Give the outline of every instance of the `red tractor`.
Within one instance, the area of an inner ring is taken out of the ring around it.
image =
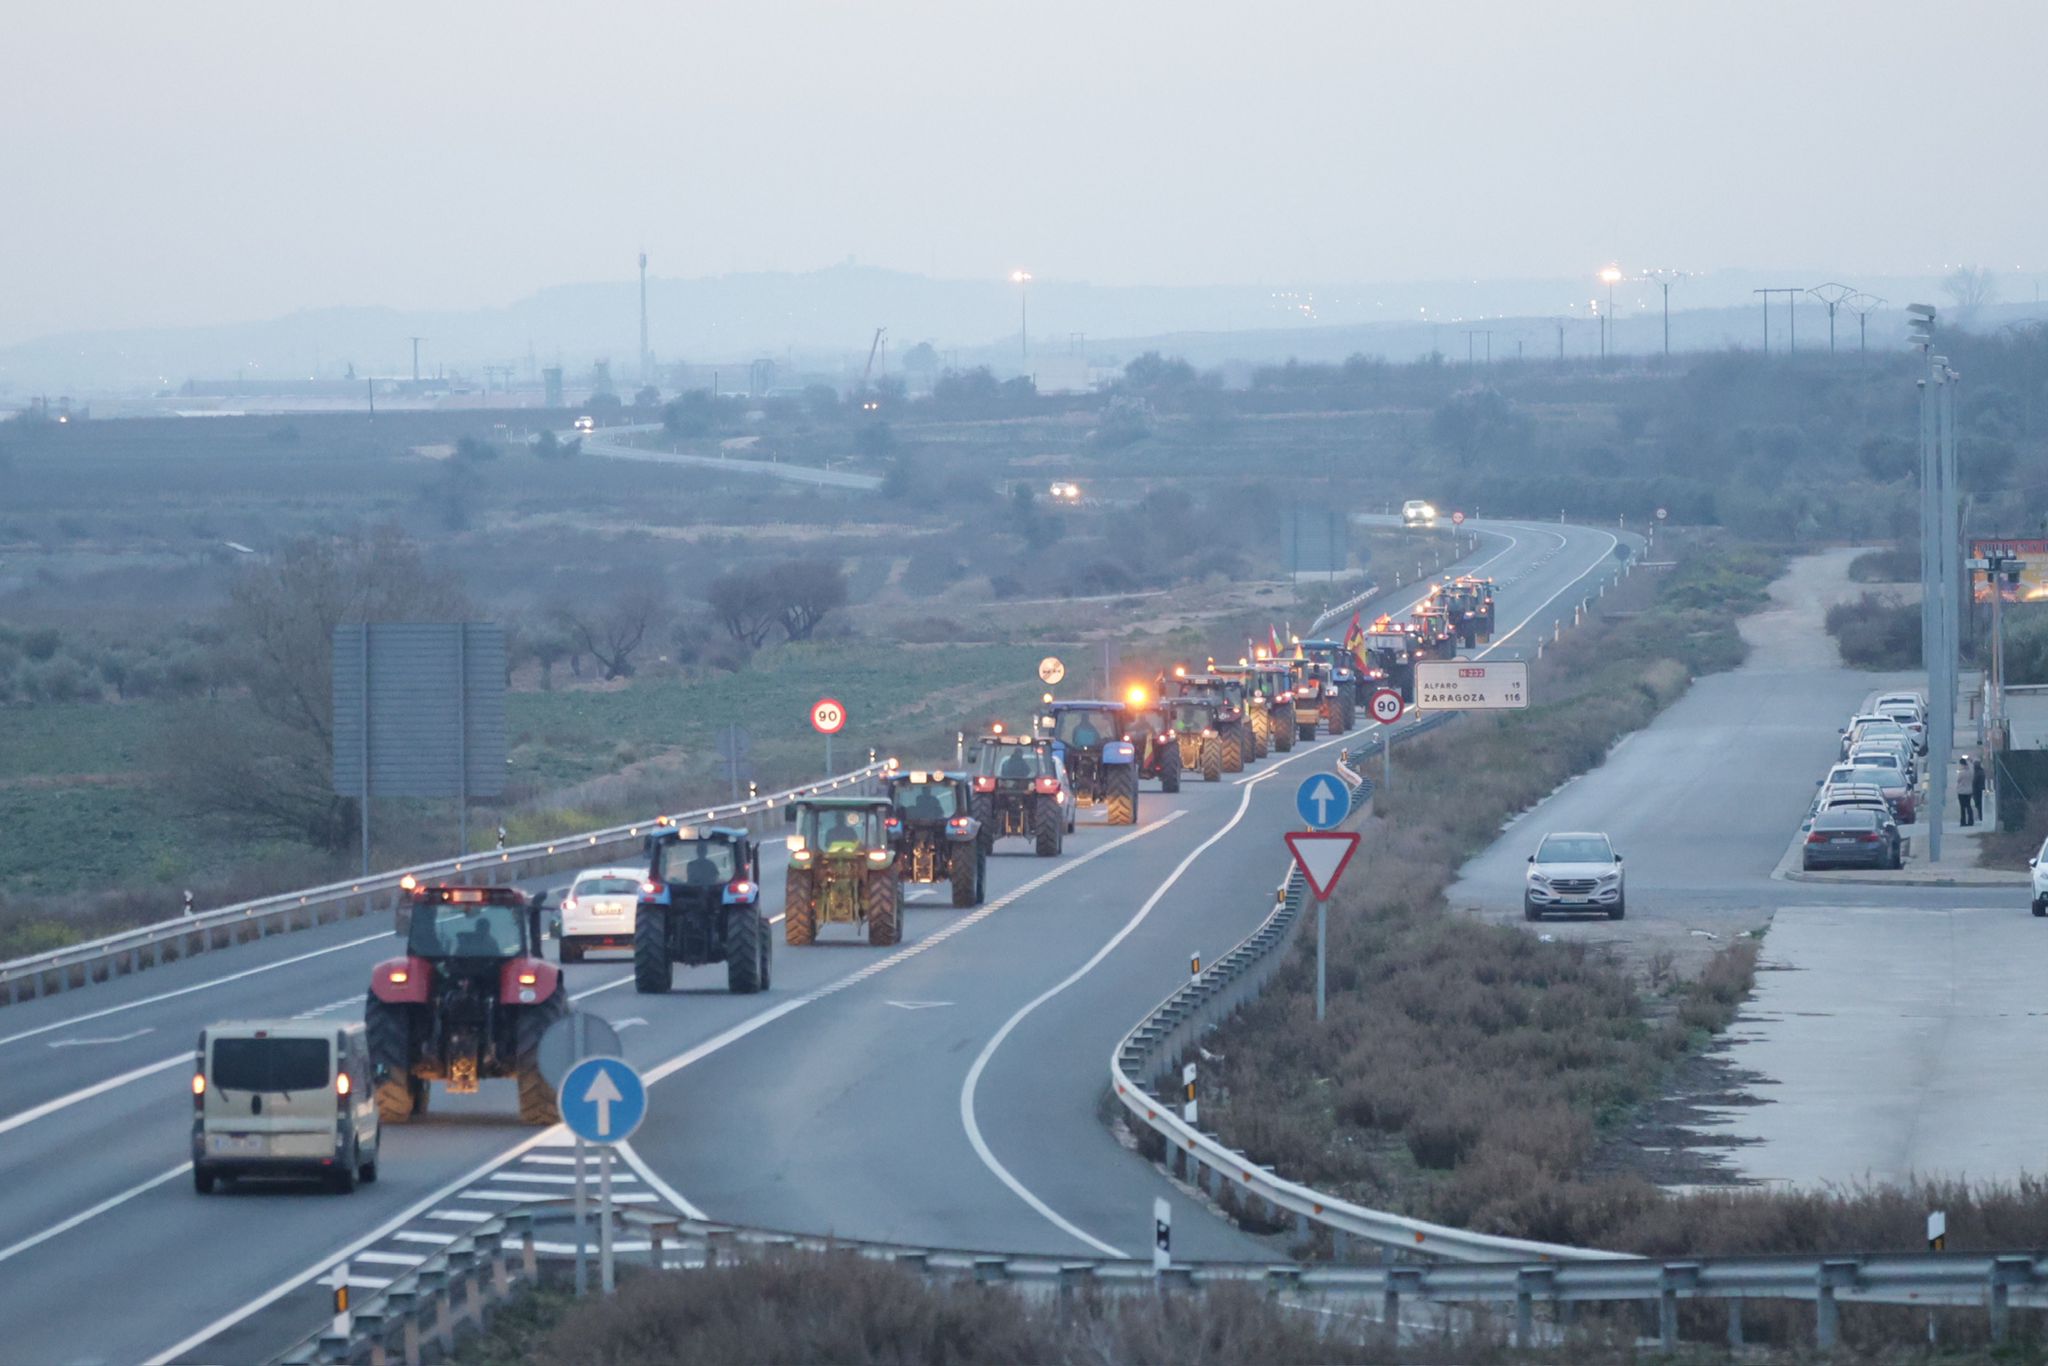
[[[427,1110],[430,1081],[442,1081],[451,1093],[474,1093],[483,1078],[517,1078],[521,1120],[532,1125],[558,1122],[557,1094],[540,1075],[538,1045],[546,1028],[569,1013],[570,1005],[557,968],[541,955],[540,902],[511,887],[415,887],[399,915],[407,953],[374,968],[364,1016],[378,1104],[383,1121],[400,1124]]]

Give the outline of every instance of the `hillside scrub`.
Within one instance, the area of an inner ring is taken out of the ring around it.
[[[1255,1160],[1363,1202],[1500,1234],[1599,1244],[1622,1232],[1623,1213],[1654,1202],[1636,1182],[1586,1184],[1580,1178],[1604,1133],[1660,1092],[1673,1064],[1730,1021],[1750,986],[1755,946],[1743,942],[1723,951],[1695,981],[1663,983],[1649,995],[1618,962],[1578,942],[1548,943],[1518,929],[1477,923],[1448,912],[1442,893],[1465,860],[1491,843],[1505,820],[1600,761],[1614,741],[1646,724],[1683,693],[1693,675],[1738,664],[1743,652],[1735,618],[1761,604],[1782,560],[1771,551],[1705,542],[1686,547],[1636,616],[1592,622],[1549,650],[1533,670],[1531,693],[1543,702],[1522,713],[1464,715],[1403,748],[1395,792],[1378,796],[1358,862],[1330,917],[1329,1019],[1313,1023],[1313,959],[1304,943],[1261,997],[1208,1043],[1217,1080],[1204,1116]]]

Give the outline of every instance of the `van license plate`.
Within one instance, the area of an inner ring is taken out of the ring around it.
[[[254,1154],[262,1151],[262,1140],[259,1136],[249,1135],[218,1134],[210,1136],[209,1151],[216,1154]]]

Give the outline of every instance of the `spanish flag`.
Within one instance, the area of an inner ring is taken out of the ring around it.
[[[1348,653],[1352,655],[1356,669],[1361,675],[1367,671],[1367,664],[1365,659],[1366,637],[1361,625],[1359,613],[1355,611],[1345,637],[1345,645]]]
[[[1269,636],[1270,658],[1279,659],[1281,655],[1281,648],[1276,629],[1269,624]]]

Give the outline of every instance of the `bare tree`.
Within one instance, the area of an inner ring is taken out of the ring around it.
[[[768,575],[759,570],[734,569],[720,575],[711,581],[706,590],[706,598],[714,615],[734,640],[752,648],[760,647],[775,624],[782,618],[782,603]]]
[[[231,585],[223,614],[223,673],[245,686],[260,720],[251,725],[213,707],[196,707],[178,719],[165,737],[166,763],[176,790],[189,807],[332,849],[345,847],[355,823],[354,802],[331,793],[332,701],[332,637],[335,626],[350,622],[462,621],[474,614],[457,578],[425,564],[416,545],[394,526],[363,536],[298,538],[268,560],[243,570]]]
[[[773,567],[768,574],[773,596],[779,601],[779,619],[789,640],[809,639],[828,612],[844,607],[848,600],[848,587],[845,575],[837,562],[819,557],[804,557],[786,561]]]
[[[620,574],[609,576],[602,589],[583,604],[558,603],[554,614],[578,647],[596,661],[607,681],[630,676],[636,671],[633,659],[651,631],[659,626],[668,616],[668,600],[665,586],[640,576]]]
[[[1958,325],[1968,325],[1984,307],[1996,300],[1998,282],[1994,272],[1984,267],[1963,267],[1950,274],[1943,282],[1943,287],[1956,306]]]

